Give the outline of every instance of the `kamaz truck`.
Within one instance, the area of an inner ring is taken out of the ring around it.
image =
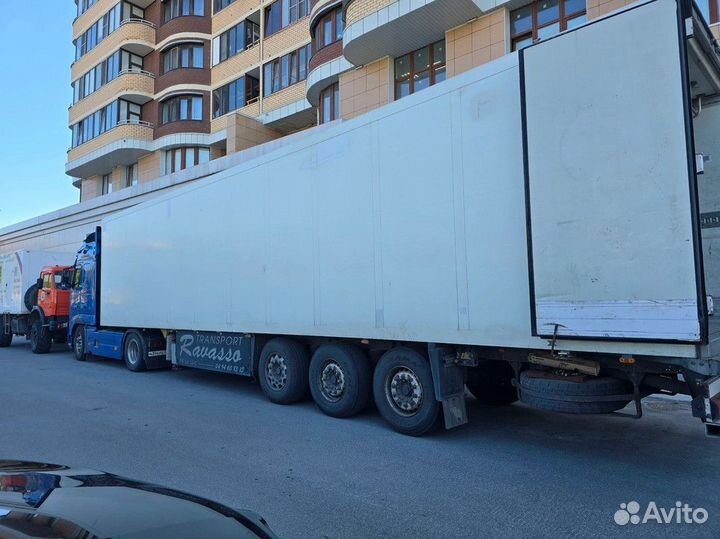
[[[711,297],[720,295],[720,233],[720,136],[720,58],[718,45],[694,4],[681,0],[653,0],[639,3],[506,56],[356,118],[321,128],[263,155],[252,152],[238,165],[106,218],[80,249],[75,269],[69,335],[77,360],[92,355],[122,360],[133,372],[176,365],[254,377],[269,400],[288,405],[310,393],[322,412],[338,418],[356,415],[371,401],[394,429],[413,436],[425,433],[443,416],[447,428],[466,423],[465,386],[481,402],[501,406],[520,400],[532,407],[563,413],[613,413],[640,418],[643,398],[652,394],[690,394],[693,412],[713,435],[720,431],[720,326],[713,313]]]
[[[39,354],[48,352],[53,342],[66,343],[69,314],[71,281],[73,273],[72,256],[64,253],[36,251],[17,251],[0,255],[0,348],[11,346],[14,335],[26,337],[30,342],[32,351]]]

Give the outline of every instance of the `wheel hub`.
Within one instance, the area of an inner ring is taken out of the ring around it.
[[[422,385],[416,374],[410,368],[402,367],[395,370],[388,378],[388,383],[386,389],[386,395],[390,403],[400,414],[408,416],[416,414],[419,410],[422,404],[423,398],[423,390]]]
[[[326,399],[333,402],[338,401],[344,392],[345,386],[345,376],[340,366],[334,361],[329,361],[321,372],[320,381],[321,392]]]
[[[135,365],[138,361],[140,353],[139,352],[139,346],[135,340],[131,340],[131,341],[128,345],[128,359],[131,364]]]
[[[274,353],[269,360],[266,369],[266,380],[272,389],[278,391],[283,389],[287,382],[287,365],[284,357]]]

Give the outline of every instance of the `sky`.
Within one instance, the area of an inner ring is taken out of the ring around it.
[[[0,57],[0,155],[0,228],[79,202],[79,190],[72,186],[72,179],[64,173],[66,153],[71,141],[68,126],[68,107],[71,103],[70,66],[73,60],[72,33],[72,21],[75,15],[75,3],[71,0],[37,0],[33,2],[15,2],[3,1],[3,15],[0,19],[0,34],[8,48]]]

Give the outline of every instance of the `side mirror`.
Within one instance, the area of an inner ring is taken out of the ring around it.
[[[42,289],[43,287],[43,280],[42,278],[38,278],[36,282],[36,287],[37,285],[38,289]]]

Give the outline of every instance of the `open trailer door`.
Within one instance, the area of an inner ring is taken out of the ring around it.
[[[532,321],[534,335],[545,337],[686,342],[695,343],[706,340],[705,302],[687,63],[686,22],[682,12],[689,10],[674,0],[654,0],[623,11],[621,16],[609,16],[520,51],[523,110]]]

